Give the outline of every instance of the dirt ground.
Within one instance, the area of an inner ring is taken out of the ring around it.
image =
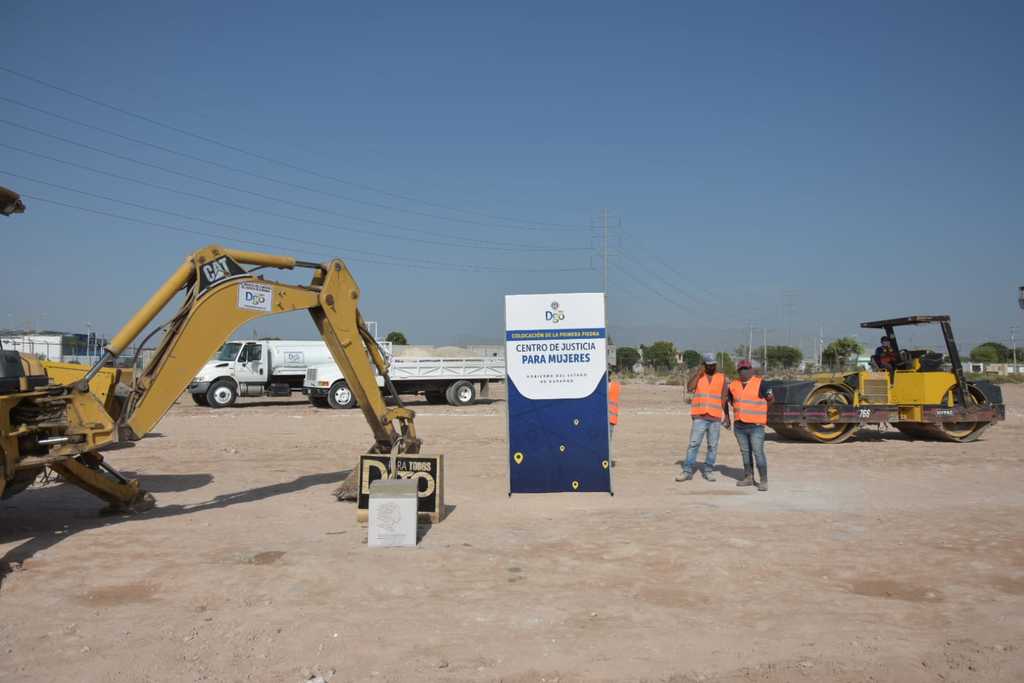
[[[0,504],[0,563],[9,569],[0,586],[0,681],[302,681],[427,680],[1014,681],[1024,680],[1024,447],[1024,386],[1005,386],[1009,418],[972,444],[913,442],[894,431],[866,431],[846,444],[831,446],[769,442],[770,492],[736,488],[740,462],[735,439],[723,431],[718,482],[674,483],[690,422],[678,388],[627,384],[622,391],[622,421],[615,436],[614,497],[601,494],[507,496],[504,401],[459,409],[414,402],[426,451],[447,454],[449,518],[428,530],[415,550],[369,550],[352,503],[338,503],[329,493],[372,439],[359,411],[317,410],[301,400],[250,400],[236,408],[216,411],[180,402],[149,439],[107,455],[112,464],[135,475],[157,498],[157,509],[132,517],[97,517],[98,501],[63,484],[37,487]]]

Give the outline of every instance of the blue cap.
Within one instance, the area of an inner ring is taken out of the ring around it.
[[[706,353],[703,356],[703,363],[709,365],[714,364],[718,364],[714,354],[710,353]]]

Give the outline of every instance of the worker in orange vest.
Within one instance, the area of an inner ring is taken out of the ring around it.
[[[732,381],[729,387],[729,396],[728,403],[732,406],[734,421],[734,433],[738,442],[744,464],[744,478],[737,482],[737,486],[749,486],[756,485],[759,491],[767,491],[767,464],[764,450],[765,432],[768,408],[774,400],[771,390],[766,387],[761,377],[754,375],[751,361],[744,359],[737,364],[739,379]],[[754,462],[756,462],[760,481],[754,480]]]
[[[724,374],[717,371],[717,362],[714,354],[706,353],[703,358],[703,366],[698,374],[688,382],[687,389],[693,392],[691,407],[692,422],[688,449],[681,474],[676,477],[676,481],[690,481],[693,477],[693,471],[700,446],[706,436],[707,442],[707,452],[702,474],[707,481],[716,481],[715,465],[721,425],[730,428],[730,420],[727,410],[727,380]]]
[[[621,386],[619,382],[614,380],[609,382],[608,391],[609,430],[609,437],[613,435],[615,427],[618,423],[619,417],[619,401]]]

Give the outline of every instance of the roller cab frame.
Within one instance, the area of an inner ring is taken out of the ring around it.
[[[403,406],[389,379],[387,363],[357,308],[361,290],[340,258],[323,263],[299,261],[291,257],[228,249],[213,244],[191,254],[111,340],[98,362],[90,368],[54,365],[48,386],[21,380],[16,390],[0,393],[0,496],[7,497],[27,487],[46,466],[58,472],[64,479],[106,500],[113,508],[128,509],[151,506],[153,498],[106,463],[100,450],[119,443],[135,441],[145,436],[183,393],[197,371],[240,326],[256,318],[307,309],[356,398],[375,438],[368,451],[380,454],[418,453],[421,445],[415,433],[413,411]],[[148,365],[136,375],[111,366],[178,294],[184,297],[179,310],[152,334],[164,329],[163,337]],[[310,285],[293,285],[268,280],[254,270],[306,268],[313,272]],[[379,372],[395,404],[388,406],[375,378]],[[38,362],[23,374],[39,379]]]
[[[912,437],[962,442],[975,441],[989,425],[1005,419],[1005,408],[1000,387],[988,382],[970,382],[966,379],[948,315],[933,316],[912,316],[861,323],[863,328],[884,330],[891,341],[897,360],[895,369],[877,371],[863,370],[849,374],[836,381],[826,383],[779,381],[768,382],[776,397],[768,412],[768,423],[781,437],[828,443],[838,443],[847,439],[862,425],[889,423]],[[950,370],[944,370],[942,354],[921,350],[906,351],[900,348],[896,334],[896,327],[937,323],[943,333]]]

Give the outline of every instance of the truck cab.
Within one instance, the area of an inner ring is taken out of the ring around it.
[[[311,365],[332,362],[326,344],[321,341],[297,341],[263,340],[246,341],[234,340],[225,343],[195,376],[187,389],[196,404],[216,408],[227,407],[233,404],[239,396],[288,396],[293,391],[301,390],[307,367]]]

